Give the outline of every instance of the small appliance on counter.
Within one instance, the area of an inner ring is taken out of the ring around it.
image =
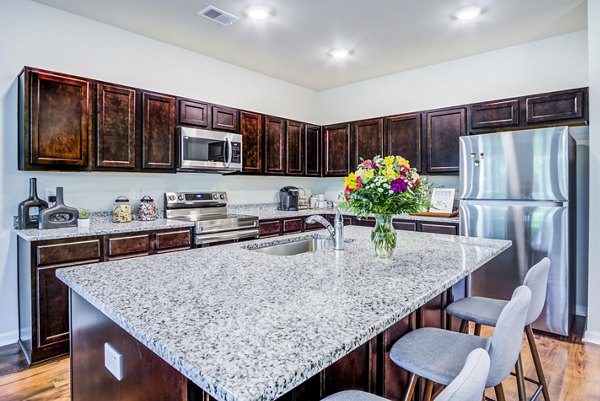
[[[223,192],[169,192],[165,193],[165,218],[186,221],[194,222],[194,247],[203,247],[226,242],[235,242],[246,239],[255,239],[259,237],[259,220],[257,216],[229,214],[227,210],[227,194]]]
[[[79,216],[79,212],[78,209],[64,205],[63,187],[56,187],[56,202],[54,206],[41,211],[39,215],[39,229],[50,229],[70,227],[77,227],[77,220]]]
[[[113,220],[114,223],[123,223],[132,221],[132,212],[131,205],[128,198],[124,196],[120,196],[114,201],[112,210]]]
[[[48,208],[48,203],[38,197],[37,192],[37,182],[36,178],[30,178],[29,183],[29,197],[18,204],[18,213],[17,226],[19,229],[34,228],[39,228],[39,215],[41,211]]]
[[[280,201],[279,210],[286,211],[298,211],[299,191],[297,187],[290,186],[286,186],[281,188],[279,193]]]
[[[154,201],[150,196],[147,195],[141,198],[140,203],[138,207],[137,214],[138,220],[143,221],[152,221],[158,219],[158,210],[156,205]]]

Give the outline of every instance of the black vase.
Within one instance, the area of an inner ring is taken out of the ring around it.
[[[37,182],[36,178],[30,178],[29,183],[29,197],[25,200],[19,203],[18,208],[18,217],[17,224],[19,229],[34,228],[39,228],[39,216],[42,210],[48,208],[48,203],[38,197],[37,192]]]

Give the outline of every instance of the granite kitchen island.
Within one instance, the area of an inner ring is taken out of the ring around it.
[[[369,238],[370,228],[345,226],[345,237],[350,240],[344,251],[324,250],[292,256],[267,255],[248,248],[305,237],[325,235],[325,231],[111,262],[58,270],[57,275],[71,290],[71,363],[73,399],[197,399],[208,395],[220,401],[269,401],[282,397],[292,400],[314,400],[342,389],[359,388],[394,398],[399,394],[405,375],[390,363],[386,355],[392,342],[411,329],[425,325],[449,326],[442,308],[450,301],[449,288],[509,247],[510,241],[481,239],[413,232],[399,232],[397,249],[391,260],[374,259]],[[119,381],[104,368],[104,343],[108,343],[123,356],[123,378]]]

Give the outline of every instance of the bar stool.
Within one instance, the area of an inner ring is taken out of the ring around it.
[[[545,401],[550,401],[548,388],[532,330],[531,325],[540,315],[545,303],[549,271],[551,264],[550,258],[545,257],[528,271],[525,277],[523,285],[527,286],[532,291],[532,297],[525,323],[525,331],[538,379],[537,381],[524,377],[520,354],[515,367],[519,399],[521,401],[527,401],[525,390],[524,380],[528,380],[538,386],[531,400],[537,399],[541,390]],[[471,321],[476,323],[475,334],[479,336],[481,325],[496,326],[502,309],[508,301],[479,297],[468,297],[456,301],[448,306],[446,310],[447,314],[462,319],[461,332],[466,328],[466,322]]]
[[[436,328],[424,328],[413,331],[398,340],[393,346],[390,352],[391,360],[402,368],[411,372],[409,384],[404,397],[404,401],[410,401],[415,389],[417,376],[422,377],[430,381],[426,387],[426,399],[431,400],[434,383],[448,386],[458,374],[468,354],[476,348],[482,348],[488,351],[490,359],[490,368],[485,387],[491,387],[495,389],[497,401],[506,401],[502,385],[502,381],[509,376],[518,357],[522,338],[522,331],[531,299],[531,290],[525,286],[520,286],[514,292],[512,298],[503,309],[499,317],[494,334],[492,338],[473,336],[463,333],[444,330]]]
[[[481,401],[490,366],[490,358],[485,350],[479,348],[472,351],[468,356],[463,368],[458,375],[439,395],[435,401]],[[350,390],[336,393],[327,397],[323,401],[388,401],[387,399],[362,391]]]

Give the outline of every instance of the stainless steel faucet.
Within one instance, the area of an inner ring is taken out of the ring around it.
[[[334,250],[344,250],[343,217],[339,209],[336,209],[336,213],[334,223],[334,227],[323,217],[319,215],[312,215],[307,218],[306,221],[307,224],[319,223],[323,225],[328,231],[334,243]]]

